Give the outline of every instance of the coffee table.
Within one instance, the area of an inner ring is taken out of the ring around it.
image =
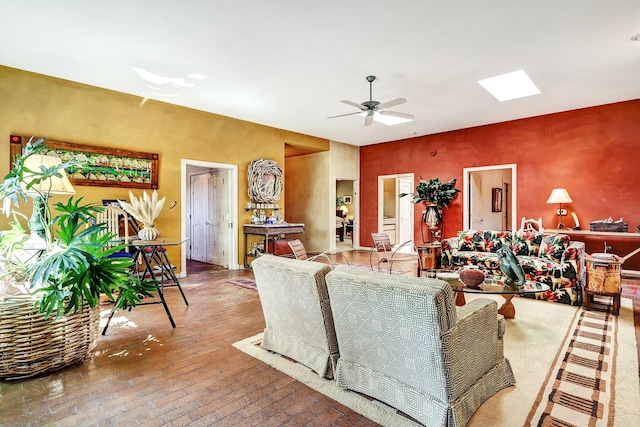
[[[477,287],[468,287],[459,279],[459,270],[431,270],[423,277],[434,277],[448,282],[456,293],[456,305],[461,306],[467,303],[464,297],[464,293],[475,294],[497,294],[502,296],[505,300],[504,304],[499,308],[498,313],[503,315],[506,319],[515,318],[516,311],[515,307],[511,301],[515,295],[520,295],[544,292],[550,290],[549,286],[543,283],[529,280],[526,281],[524,286],[520,288],[506,286],[504,282],[505,277],[487,277],[483,283]]]

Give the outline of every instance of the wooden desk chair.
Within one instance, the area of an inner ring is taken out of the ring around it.
[[[525,217],[522,217],[520,231],[530,230],[534,230],[539,232],[543,232],[544,231],[541,218],[535,219],[533,218],[525,219]]]
[[[391,275],[394,263],[407,262],[417,262],[418,273],[422,270],[421,259],[416,246],[413,240],[409,240],[404,242],[393,249],[388,233],[384,232],[382,233],[371,233],[374,242],[374,246],[370,252],[370,265],[372,270],[374,270],[373,263],[373,255],[375,252],[377,260],[376,265],[378,271],[381,271],[381,264],[387,263],[389,269],[384,269]],[[402,252],[407,248],[411,248],[412,252],[408,253]]]

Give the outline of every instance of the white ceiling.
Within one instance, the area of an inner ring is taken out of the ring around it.
[[[322,0],[244,0],[123,0],[101,1],[71,0],[0,0],[0,64],[135,95],[153,99],[275,127],[357,145],[409,138],[414,131],[417,136],[621,101],[640,98],[640,42],[630,39],[640,32],[640,0],[481,0],[408,0],[404,1]],[[370,97],[366,75],[378,76],[373,85],[373,99],[382,102],[404,96],[409,102],[390,109],[415,115],[414,122],[391,127],[377,123],[364,128],[362,116],[326,118],[357,111],[339,100],[366,101]],[[543,94],[499,104],[476,81],[523,68]],[[189,87],[168,83],[154,85],[141,79],[133,68],[139,68],[164,77],[183,78]],[[203,81],[188,75],[207,75]]]

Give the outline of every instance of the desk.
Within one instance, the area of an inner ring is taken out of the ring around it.
[[[247,244],[248,242],[247,235],[255,235],[264,236],[265,241],[264,246],[264,254],[269,253],[269,238],[272,237],[282,235],[301,235],[301,240],[304,240],[304,224],[295,224],[283,223],[279,224],[270,225],[264,224],[244,224],[244,267],[249,268],[248,257],[253,255],[249,254]]]
[[[157,280],[155,272],[160,272],[160,280],[157,288],[159,300],[139,303],[135,306],[155,304],[162,304],[173,328],[177,327],[176,326],[168,306],[164,297],[164,282],[165,278],[171,279],[178,288],[187,307],[189,304],[177,278],[174,271],[175,267],[170,262],[166,253],[165,247],[170,246],[179,246],[188,240],[188,238],[183,239],[179,238],[161,238],[153,241],[135,240],[129,243],[129,246],[134,249],[132,254],[135,260],[141,259],[145,267],[143,271],[137,273],[142,280],[147,274],[153,280]],[[101,335],[105,335],[114,312],[115,305],[109,316],[106,324]]]

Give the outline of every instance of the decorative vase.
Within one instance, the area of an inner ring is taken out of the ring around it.
[[[138,235],[138,236],[140,240],[151,241],[157,239],[161,234],[160,230],[156,229],[153,223],[149,225],[143,225],[143,227],[139,230]]]
[[[476,288],[485,281],[485,275],[481,270],[473,268],[464,268],[459,274],[460,280],[468,287]]]
[[[440,211],[435,203],[424,202],[426,209],[423,214],[423,223],[427,226],[428,230],[428,242],[434,242],[432,241],[438,242],[441,233],[438,229],[442,221],[442,217]],[[423,232],[423,241],[425,241],[424,236]]]

